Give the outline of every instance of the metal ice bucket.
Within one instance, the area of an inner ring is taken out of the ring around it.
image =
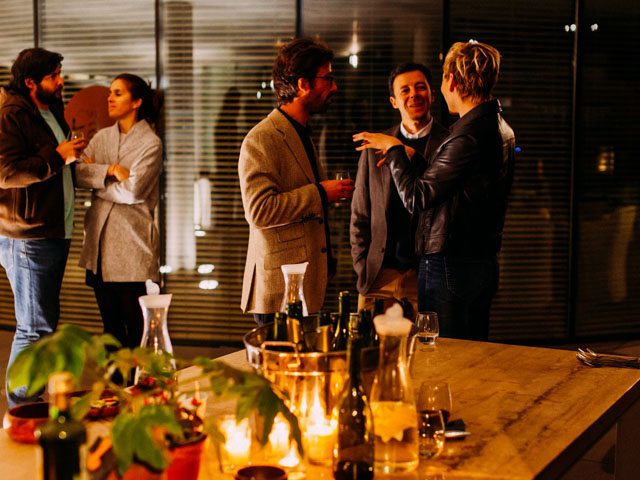
[[[346,351],[298,353],[295,343],[267,341],[268,335],[272,330],[272,324],[254,329],[243,338],[249,362],[257,373],[262,375],[290,395],[289,407],[293,410],[304,401],[304,397],[311,391],[318,390],[317,394],[326,405],[329,412],[333,409],[344,386],[344,381],[347,374]],[[369,347],[361,350],[361,363],[363,384],[366,392],[369,392],[378,361],[378,347]]]

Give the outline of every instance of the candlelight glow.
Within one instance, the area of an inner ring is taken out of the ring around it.
[[[225,442],[221,450],[222,455],[221,462],[225,471],[234,471],[241,467],[246,466],[249,462],[249,455],[251,444],[250,430],[248,419],[244,419],[238,425],[234,417],[225,417],[220,424],[220,429],[225,437]]]

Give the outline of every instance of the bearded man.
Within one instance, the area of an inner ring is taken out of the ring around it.
[[[61,77],[62,55],[39,48],[32,48],[21,51],[11,69],[12,78],[8,88],[0,90],[0,263],[6,271],[14,296],[16,327],[8,365],[12,364],[19,352],[41,338],[54,332],[59,318],[59,295],[71,239],[73,224],[74,194],[72,164],[86,145],[85,139],[65,140],[69,129],[64,119],[61,96],[64,83]],[[26,397],[26,387],[7,393],[9,407],[36,400],[40,396]]]

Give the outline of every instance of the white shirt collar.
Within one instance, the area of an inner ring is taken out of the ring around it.
[[[428,124],[416,133],[409,133],[401,122],[400,126],[400,130],[402,134],[405,138],[413,140],[414,139],[418,139],[424,137],[429,134],[432,128],[433,122],[433,118],[431,118]]]

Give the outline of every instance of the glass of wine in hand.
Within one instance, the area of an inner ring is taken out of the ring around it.
[[[417,403],[419,432],[420,440],[420,458],[433,458],[439,456],[444,447],[445,435],[445,424],[449,420],[452,408],[452,401],[450,389],[447,383],[440,383],[422,382],[420,389]]]

